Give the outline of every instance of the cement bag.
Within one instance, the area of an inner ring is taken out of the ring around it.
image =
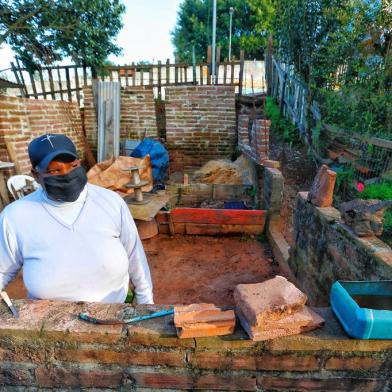
[[[132,181],[131,173],[121,171],[131,166],[139,166],[140,179],[149,181],[147,185],[141,189],[145,192],[148,192],[152,190],[153,185],[152,170],[150,158],[147,154],[143,159],[121,156],[116,158],[112,158],[101,162],[92,167],[88,172],[87,175],[89,183],[113,190],[122,195],[133,193],[133,189],[127,189],[124,185]]]

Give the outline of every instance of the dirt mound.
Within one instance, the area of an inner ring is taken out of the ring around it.
[[[192,178],[192,182],[203,183],[225,184],[230,185],[239,185],[241,184],[248,185],[252,184],[252,171],[251,167],[243,156],[240,156],[236,161],[232,162],[226,159],[212,160],[208,162],[200,169],[193,174]]]

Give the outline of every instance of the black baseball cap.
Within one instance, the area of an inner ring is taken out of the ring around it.
[[[79,157],[75,146],[71,139],[62,134],[46,134],[33,139],[28,146],[28,152],[31,163],[34,168],[39,171],[42,172],[46,170],[49,163],[55,158],[60,155],[63,156],[68,156],[71,158],[78,159]]]

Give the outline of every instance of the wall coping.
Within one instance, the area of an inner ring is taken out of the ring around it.
[[[194,348],[201,350],[226,351],[245,351],[249,352],[270,351],[276,354],[287,352],[295,352],[299,353],[319,351],[338,352],[350,352],[360,356],[362,353],[392,350],[392,340],[362,340],[352,339],[347,336],[332,313],[330,308],[312,308],[325,319],[326,323],[322,328],[299,335],[288,336],[263,342],[254,342],[249,339],[238,323],[234,335],[216,337],[181,339],[177,338],[172,316],[143,321],[130,326],[112,325],[94,325],[79,320],[77,316],[80,311],[87,311],[97,317],[112,318],[132,307],[127,304],[109,304],[40,300],[15,300],[14,305],[19,309],[20,319],[15,319],[4,304],[0,304],[0,339],[7,337],[25,340],[40,339],[58,341],[88,343],[102,343],[106,344],[119,343],[134,345]],[[171,308],[171,305],[136,305],[136,314],[147,314],[153,311]]]

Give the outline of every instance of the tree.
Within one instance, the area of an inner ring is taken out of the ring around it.
[[[7,42],[28,69],[33,70],[43,64],[49,64],[69,57],[75,62],[95,68],[103,64],[110,54],[120,55],[121,49],[112,41],[122,27],[121,17],[126,8],[118,0],[0,0],[0,43]]]
[[[266,42],[266,34],[262,35],[262,31],[265,25],[261,22],[263,18],[271,18],[271,12],[267,13],[268,7],[257,12],[260,2],[270,5],[275,0],[219,0],[217,3],[217,17],[216,38],[217,46],[221,46],[221,54],[224,58],[228,58],[229,36],[229,11],[230,7],[234,8],[232,20],[232,52],[234,56],[239,57],[240,49],[244,49],[246,57],[252,59],[256,58],[259,59],[263,57],[263,53]],[[212,0],[184,0],[181,4],[178,13],[176,26],[172,32],[172,40],[175,47],[177,56],[180,61],[192,62],[192,49],[194,46],[197,61],[206,60],[207,48],[212,42],[212,9],[213,5]]]

